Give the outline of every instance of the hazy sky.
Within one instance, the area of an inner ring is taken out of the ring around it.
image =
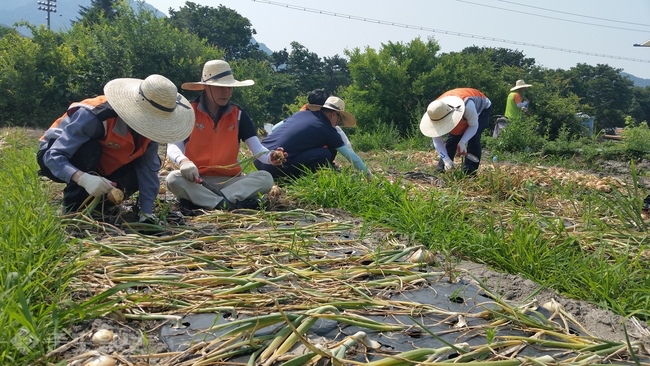
[[[378,50],[387,41],[406,43],[418,37],[424,40],[433,36],[441,46],[441,52],[459,51],[468,46],[502,47],[519,50],[543,67],[568,69],[578,63],[611,65],[639,77],[650,79],[650,47],[633,47],[650,39],[650,0],[548,0],[542,1],[510,0],[331,0],[324,2],[289,0],[193,0],[198,4],[216,7],[220,4],[235,10],[241,15],[249,19],[257,33],[254,38],[274,51],[284,49],[291,50],[290,43],[296,41],[320,56],[344,55],[344,49],[371,47]],[[185,0],[145,0],[167,14],[170,7],[177,10],[185,4]]]

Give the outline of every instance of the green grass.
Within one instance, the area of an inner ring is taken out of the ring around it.
[[[399,179],[393,182],[380,178],[368,183],[358,173],[348,170],[340,174],[330,171],[323,171],[297,180],[289,189],[290,194],[300,197],[304,205],[342,208],[375,224],[389,226],[413,239],[414,245],[423,244],[444,254],[449,253],[471,260],[488,264],[500,270],[519,274],[574,298],[590,301],[625,316],[634,315],[650,320],[650,277],[648,249],[647,225],[640,216],[641,192],[634,188],[606,194],[575,185],[539,186],[528,180],[518,181],[497,171],[487,171],[475,179],[444,175],[445,189],[428,186],[427,190],[417,189],[411,184]],[[575,200],[572,207],[564,207],[565,211],[553,213],[551,207],[543,207],[546,200]],[[561,219],[572,213],[582,226],[577,232],[568,231]],[[377,166],[393,159],[375,157]],[[477,197],[476,192],[489,192]]]
[[[40,181],[35,160],[36,141],[17,130],[3,134],[4,142],[0,151],[0,185],[3,189],[3,198],[0,204],[0,327],[0,364],[5,365],[31,364],[44,358],[47,353],[60,345],[67,337],[66,330],[70,324],[88,317],[92,318],[105,311],[110,304],[100,298],[92,298],[83,303],[75,304],[70,288],[72,281],[77,281],[75,276],[81,267],[88,264],[81,259],[80,243],[65,233],[57,205],[51,205],[50,183]]]

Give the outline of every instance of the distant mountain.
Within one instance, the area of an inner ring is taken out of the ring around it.
[[[267,47],[264,43],[260,43],[255,40],[252,36],[250,44],[257,44],[260,50],[264,52],[268,55],[270,55],[274,52],[272,50]]]
[[[0,12],[0,24],[11,27],[17,22],[23,20],[35,25],[47,25],[47,12],[38,9],[39,5],[36,0],[13,0],[4,2],[2,12]],[[56,2],[56,13],[50,13],[50,26],[52,30],[65,30],[71,28],[71,23],[79,17],[80,6],[89,6],[92,0],[65,0]],[[149,4],[142,3],[145,9],[149,9],[159,16],[165,16],[165,14]],[[133,0],[130,0],[131,6],[137,10],[141,2]],[[29,35],[29,31],[26,27],[21,27],[17,30],[24,34]]]
[[[37,0],[14,0],[3,5],[3,10],[0,14],[0,24],[12,28],[14,23],[23,20],[35,25],[47,24],[46,16],[47,12],[38,9],[39,6]],[[56,2],[56,13],[50,13],[50,28],[53,30],[65,30],[71,27],[72,21],[76,21],[79,16],[80,6],[89,6],[92,0],[60,0]],[[166,15],[151,5],[137,0],[130,0],[132,7],[137,10],[141,3],[145,8],[152,11],[159,17],[166,17]],[[259,45],[259,49],[271,56],[272,52],[265,44],[257,42],[253,37],[250,43]],[[29,29],[23,27],[19,27],[18,31],[27,36],[31,35]]]
[[[624,76],[628,77],[629,79],[633,81],[634,85],[640,87],[645,87],[650,86],[650,79],[646,79],[637,77],[628,73],[622,72],[621,71],[621,75]]]

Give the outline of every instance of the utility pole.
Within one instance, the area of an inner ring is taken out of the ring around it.
[[[47,29],[50,30],[50,13],[56,13],[56,0],[46,0],[44,1],[38,1],[38,5],[43,5],[38,7],[39,10],[42,10],[47,12]]]

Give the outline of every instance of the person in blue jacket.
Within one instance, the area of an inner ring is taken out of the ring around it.
[[[315,171],[324,167],[334,167],[333,162],[339,152],[358,170],[364,173],[367,179],[372,178],[372,174],[363,161],[353,150],[346,146],[335,126],[352,127],[356,125],[356,119],[352,114],[344,110],[345,104],[339,97],[329,97],[322,106],[310,105],[304,110],[298,112],[288,118],[261,143],[269,150],[283,148],[287,155],[286,162],[280,166],[274,166],[255,161],[257,169],[269,172],[274,178],[291,177],[298,177],[309,171]]]

